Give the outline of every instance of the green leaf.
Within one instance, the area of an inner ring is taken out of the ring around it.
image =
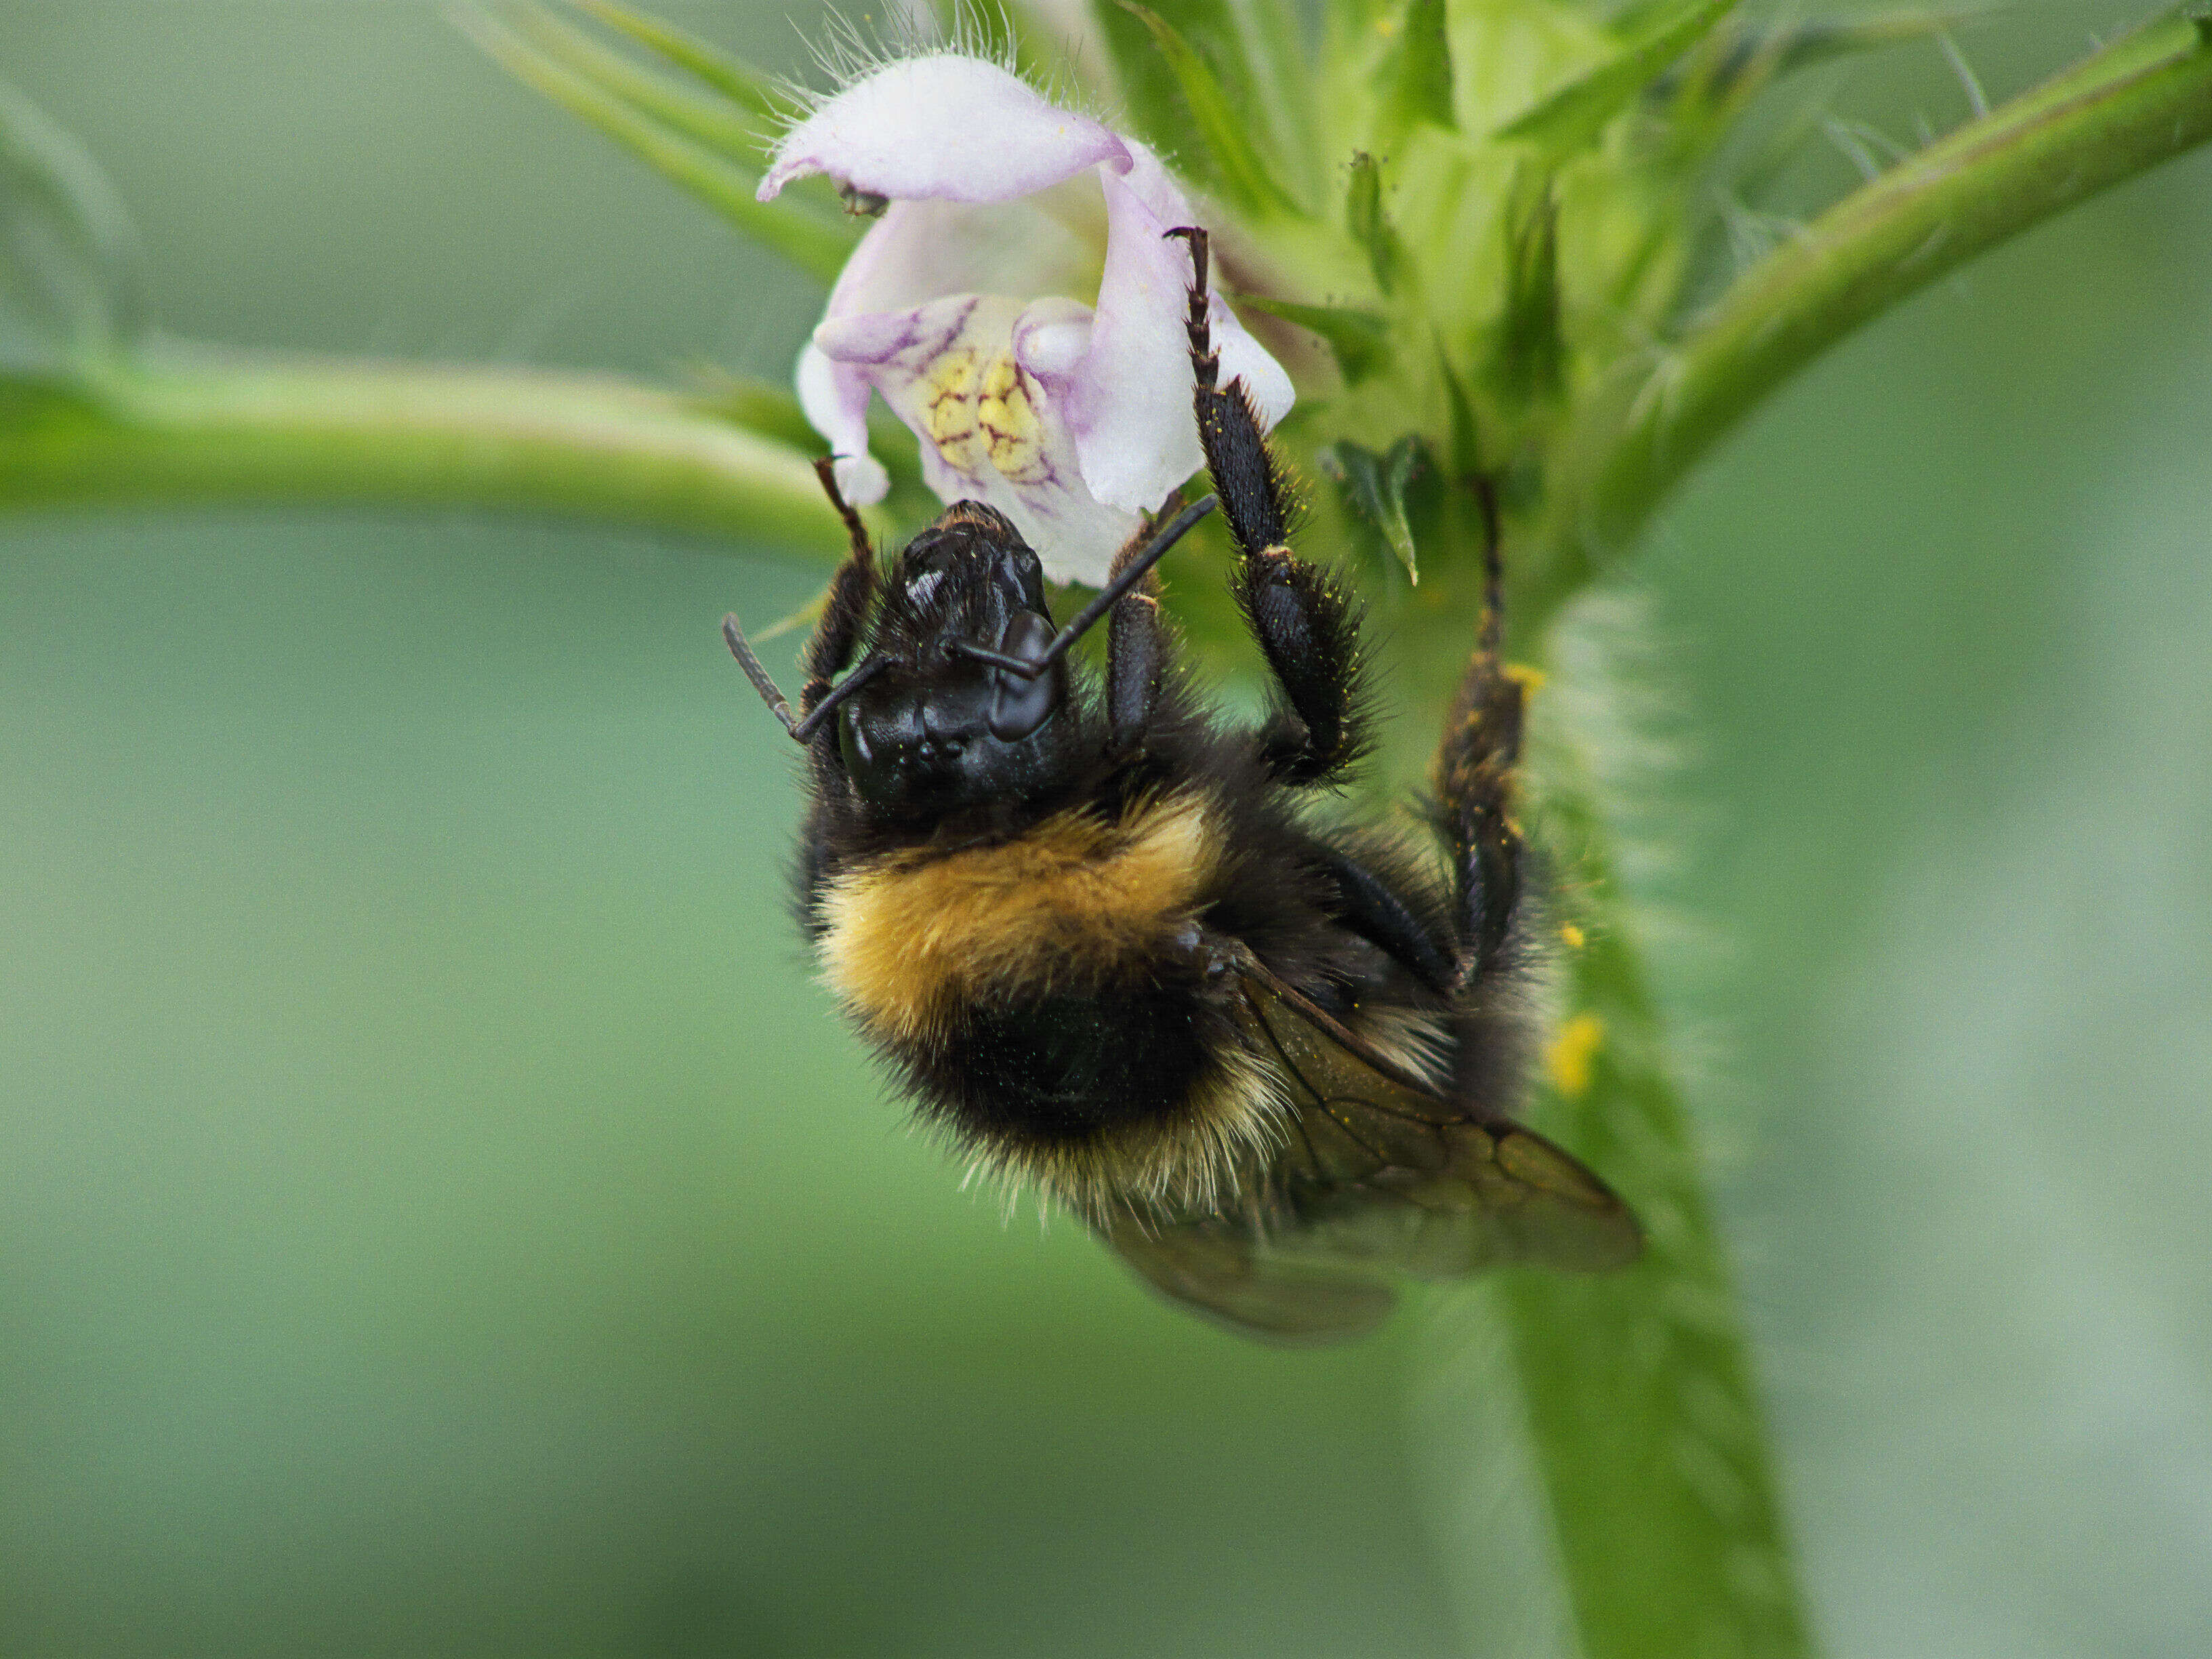
[[[771,122],[756,112],[734,108],[727,100],[706,95],[614,50],[529,0],[514,0],[501,8],[501,21],[551,61],[664,126],[747,166],[756,164],[764,153]]]
[[[1406,507],[1407,491],[1426,458],[1425,443],[1418,434],[1402,436],[1382,455],[1350,441],[1341,441],[1320,449],[1316,457],[1322,471],[1338,484],[1349,507],[1379,531],[1414,583],[1419,580],[1416,550]]]
[[[1462,380],[1439,342],[1437,354],[1441,377],[1446,391],[1449,421],[1448,459],[1451,478],[1455,483],[1477,479],[1482,468],[1479,425],[1473,402]]]
[[[738,106],[772,123],[782,120],[787,102],[778,91],[775,80],[747,64],[671,25],[630,10],[611,0],[574,0],[580,9],[716,89]]]
[[[1557,205],[1548,172],[1526,165],[1516,174],[1506,206],[1506,293],[1492,357],[1491,379],[1504,395],[1520,403],[1555,396],[1564,385],[1565,348],[1558,263]]]
[[[1446,28],[1446,0],[1407,0],[1406,14],[1391,52],[1376,71],[1389,85],[1382,102],[1384,116],[1403,125],[1423,120],[1447,130],[1457,130],[1453,98],[1453,65]]]
[[[1733,9],[1737,0],[1679,0],[1658,9],[1644,30],[1617,56],[1541,100],[1531,109],[1495,130],[1495,138],[1534,143],[1559,156],[1586,145]]]
[[[1297,206],[1273,176],[1251,141],[1249,117],[1236,111],[1212,70],[1182,34],[1156,11],[1133,0],[1117,0],[1120,6],[1143,23],[1175,78],[1225,194],[1247,210],[1261,213],[1294,213]]]
[[[1275,182],[1294,198],[1315,197],[1323,177],[1314,82],[1297,9],[1291,0],[1152,0],[1148,9],[1168,26],[1215,80],[1237,126]],[[1094,11],[1121,82],[1122,112],[1118,120],[1176,161],[1182,170],[1226,191],[1237,188],[1225,164],[1203,144],[1193,143],[1195,112],[1184,90],[1181,70],[1139,12],[1101,2]]]
[[[1289,0],[1239,0],[1227,9],[1240,46],[1250,108],[1267,124],[1271,154],[1289,174],[1292,194],[1311,200],[1323,173],[1322,143],[1313,73],[1299,8]]]
[[[1687,56],[1654,82],[1648,90],[1654,98],[1677,98],[1705,109],[1718,121],[1731,121],[1749,96],[1790,75],[1825,64],[1902,44],[1939,37],[1948,30],[1989,15],[1984,9],[1901,12],[1843,21],[1827,20],[1777,27],[1745,21],[1722,36],[1717,33],[1708,52]],[[1715,142],[1726,134],[1723,127],[1711,134]]]
[[[1389,365],[1389,320],[1379,313],[1357,308],[1308,305],[1247,294],[1235,295],[1237,305],[1255,309],[1303,327],[1321,337],[1336,360],[1348,384],[1358,385]]]
[[[98,166],[75,140],[10,88],[0,84],[0,374],[73,379],[88,369],[107,366],[131,352],[144,331],[143,283],[138,245],[121,203]]]
[[[1365,251],[1379,290],[1386,296],[1393,293],[1404,263],[1404,248],[1382,202],[1380,165],[1371,155],[1361,151],[1352,157],[1346,214],[1347,232]]]
[[[792,201],[759,202],[754,193],[759,173],[728,161],[552,58],[506,26],[481,12],[464,11],[456,19],[483,48],[520,79],[594,126],[718,211],[741,229],[825,283],[835,282],[858,238],[848,227],[823,221]]]

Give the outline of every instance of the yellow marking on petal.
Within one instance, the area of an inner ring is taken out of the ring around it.
[[[975,418],[987,437],[991,465],[1012,483],[1039,483],[1044,476],[1042,429],[1011,349],[995,358],[983,375]]]
[[[1586,944],[1586,936],[1583,929],[1574,923],[1567,922],[1562,924],[1559,930],[1560,937],[1571,950],[1581,951]]]
[[[1587,1092],[1592,1079],[1594,1059],[1603,1043],[1604,1030],[1601,1018],[1587,1012],[1572,1017],[1565,1022],[1545,1054],[1546,1070],[1553,1085],[1560,1094],[1572,1100]]]
[[[973,346],[956,346],[931,362],[924,377],[925,419],[928,433],[947,465],[963,473],[974,474],[981,458],[974,398],[979,376],[978,354]]]

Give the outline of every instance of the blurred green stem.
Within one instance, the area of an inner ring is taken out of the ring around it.
[[[1548,597],[1556,603],[1587,579],[1595,558],[1629,544],[1673,484],[1738,422],[1814,357],[1862,325],[1998,243],[2212,137],[2212,27],[2195,15],[2212,7],[2185,6],[1901,161],[1825,213],[1735,282],[1682,340],[1629,363],[1583,404],[1559,447],[1548,542]]]
[[[0,385],[0,508],[222,504],[353,505],[502,509],[574,515],[724,544],[773,544],[829,560],[843,550],[844,535],[825,507],[808,455],[717,417],[692,398],[612,379],[514,368],[392,366],[208,353],[149,359],[75,386]]]

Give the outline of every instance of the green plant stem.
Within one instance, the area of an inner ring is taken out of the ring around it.
[[[1671,1066],[1669,1033],[1647,976],[1636,900],[1619,878],[1619,828],[1607,811],[1623,792],[1607,761],[1636,734],[1594,732],[1553,705],[1553,698],[1601,699],[1620,671],[1603,659],[1609,641],[1569,615],[1519,635],[1551,676],[1533,702],[1526,769],[1528,819],[1540,832],[1547,877],[1538,952],[1551,958],[1564,1020],[1592,1023],[1586,1082],[1569,1091],[1544,1077],[1530,1103],[1530,1121],[1599,1170],[1634,1205],[1647,1232],[1647,1253],[1631,1268],[1595,1278],[1536,1272],[1500,1274],[1495,1296],[1459,1316],[1494,1318],[1499,1336],[1456,1352],[1460,1387],[1518,1402],[1534,1487],[1522,1497],[1548,1522],[1579,1659],[1638,1659],[1713,1652],[1749,1659],[1802,1659],[1814,1650],[1791,1557],[1751,1351],[1728,1254],[1705,1186],[1706,1161]],[[1424,713],[1443,709],[1466,663],[1463,629],[1407,628],[1389,667]],[[1431,720],[1415,716],[1385,755],[1401,797],[1425,785]],[[1530,1659],[1563,1659],[1549,1648]]]
[[[1556,597],[1579,585],[1597,557],[1630,543],[1664,495],[1724,434],[1812,358],[1869,319],[2008,238],[2212,137],[2212,49],[2203,25],[2176,12],[1917,153],[1833,207],[1737,280],[1680,343],[1635,363],[1585,404],[1560,449],[1548,535],[1549,584]]]
[[[1813,1647],[1788,1548],[1738,1296],[1705,1191],[1695,1133],[1668,1069],[1665,1026],[1646,982],[1631,897],[1619,890],[1607,793],[1567,741],[1532,755],[1532,782],[1560,877],[1554,905],[1583,942],[1563,951],[1563,1004],[1595,1036],[1586,1083],[1540,1091],[1535,1118],[1613,1178],[1639,1207],[1650,1239],[1644,1261],[1603,1280],[1510,1276],[1498,1302],[1583,1659],[1711,1652],[1796,1659]],[[1559,647],[1560,611],[1594,575],[1599,556],[1632,542],[1673,485],[1741,417],[1829,344],[1984,250],[2097,191],[2212,137],[2212,52],[2198,24],[2177,15],[2148,27],[1911,158],[1847,198],[1740,279],[1677,346],[1586,397],[1559,451],[1547,508],[1516,538],[1516,566],[1538,574],[1522,597],[1520,637]]]
[[[830,560],[843,550],[843,533],[825,507],[808,455],[720,420],[688,398],[615,380],[513,368],[436,368],[210,355],[153,361],[105,379],[92,391],[0,388],[0,508],[230,504],[471,507],[574,515],[703,539],[708,545],[770,544]]]
[[[1668,1032],[1647,981],[1632,906],[1619,890],[1598,791],[1580,777],[1543,778],[1543,821],[1573,874],[1556,897],[1557,914],[1573,917],[1584,943],[1563,951],[1565,1005],[1595,1034],[1586,1085],[1568,1095],[1554,1086],[1540,1092],[1534,1117],[1632,1194],[1648,1236],[1645,1257],[1629,1270],[1600,1278],[1512,1275],[1502,1285],[1506,1322],[1583,1659],[1644,1659],[1653,1654],[1732,1653],[1751,1659],[1795,1659],[1813,1650],[1784,1521],[1740,1297],[1705,1184],[1705,1160],[1669,1065]]]

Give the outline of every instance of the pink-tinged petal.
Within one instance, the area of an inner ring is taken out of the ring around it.
[[[815,344],[840,370],[862,377],[920,438],[925,478],[941,499],[982,501],[1007,514],[1037,552],[1048,580],[1103,583],[1113,556],[1139,523],[1138,514],[1101,502],[1085,487],[1076,446],[1047,380],[1024,361],[1031,352],[1049,362],[1084,356],[1090,313],[1074,301],[1048,298],[1027,307],[1012,299],[960,295],[897,313],[877,313],[825,321],[816,331]]]
[[[1264,429],[1270,429],[1288,414],[1295,402],[1295,388],[1286,371],[1237,320],[1216,292],[1210,295],[1209,313],[1212,340],[1219,356],[1219,376],[1222,383],[1242,380]]]
[[[836,459],[835,474],[840,489],[852,506],[868,506],[882,500],[888,490],[888,474],[870,453],[866,416],[872,389],[865,376],[835,362],[811,342],[800,353],[795,379],[801,406],[810,423],[828,440]]]
[[[1101,171],[1109,222],[1109,241],[1090,351],[1054,388],[1067,407],[1085,483],[1097,499],[1126,511],[1147,511],[1203,464],[1191,409],[1191,380],[1182,321],[1189,266],[1182,242],[1164,239],[1165,227],[1120,178]]]
[[[1212,341],[1220,356],[1220,380],[1243,380],[1264,427],[1270,428],[1287,415],[1295,402],[1295,390],[1287,373],[1243,327],[1217,290],[1209,286],[1209,316]],[[1199,223],[1188,199],[1152,149],[1133,140],[1126,141],[1132,161],[1121,181],[1164,229]],[[1180,279],[1187,284],[1189,274],[1188,246],[1179,241],[1174,244],[1182,262]]]
[[[757,191],[761,200],[772,199],[790,180],[817,172],[896,201],[1007,202],[1034,193],[1101,162],[1126,161],[1125,143],[1104,125],[1052,105],[1020,79],[996,64],[956,53],[940,52],[890,63],[826,100],[783,137]]]
[[[951,295],[981,291],[1027,295],[1068,289],[1094,266],[1096,248],[1065,223],[1027,202],[990,205],[937,201],[894,202],[857,245],[832,290],[824,317],[901,311]],[[1095,199],[1096,185],[1081,181]]]
[[[1052,380],[1052,388],[1066,409],[1088,489],[1103,502],[1133,513],[1150,510],[1204,464],[1191,407],[1191,374],[1184,324],[1191,266],[1188,244],[1164,233],[1196,222],[1188,202],[1147,149],[1130,141],[1131,165],[1121,174],[1108,167],[1100,175],[1109,216],[1109,240],[1090,351],[1080,363]],[[1210,295],[1209,314],[1225,379],[1243,375],[1265,424],[1273,426],[1292,400],[1288,377],[1237,322],[1217,295]]]

